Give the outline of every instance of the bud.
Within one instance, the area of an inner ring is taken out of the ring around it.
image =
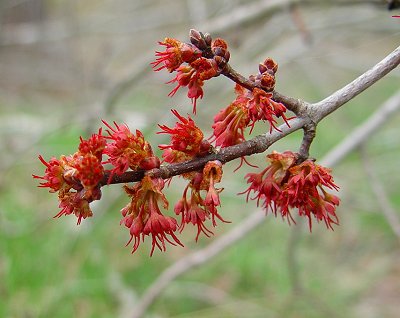
[[[227,64],[227,60],[224,58],[220,56],[216,55],[213,59],[216,63],[219,69],[222,70],[225,66]]]
[[[189,33],[190,41],[192,44],[198,47],[198,45],[202,39],[200,32],[194,29],[191,29]]]
[[[278,65],[273,59],[269,58],[268,58],[264,60],[264,62],[259,64],[259,69],[260,73],[266,73],[264,72],[273,73],[270,75],[274,75],[277,71],[278,67]]]
[[[262,87],[269,91],[272,91],[274,88],[275,84],[275,80],[274,76],[271,75],[267,72],[266,72],[262,74],[261,77],[260,83]]]
[[[221,48],[227,50],[228,47],[227,42],[220,38],[216,38],[218,39],[215,39],[211,45],[212,48],[220,47]]]
[[[145,170],[150,170],[155,168],[159,168],[160,166],[160,160],[158,157],[154,156],[143,159],[140,163],[140,168],[141,168]]]
[[[206,44],[208,47],[211,46],[212,40],[212,38],[210,34],[209,33],[205,33],[203,36],[204,39]]]

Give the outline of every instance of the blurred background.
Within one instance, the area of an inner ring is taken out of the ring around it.
[[[244,167],[233,174],[238,162],[227,164],[224,169],[221,215],[233,223],[217,225],[214,236],[194,242],[195,228],[187,226],[181,238],[186,248],[168,247],[166,253],[156,252],[149,258],[150,243],[148,239],[133,256],[130,247],[124,247],[129,237],[128,231],[120,224],[120,209],[129,202],[118,185],[103,188],[103,200],[93,203],[94,216],[76,227],[76,217],[51,218],[58,213],[57,197],[38,187],[31,174],[43,175],[44,168],[36,157],[41,153],[46,160],[76,151],[80,136],[86,138],[101,126],[101,119],[126,123],[133,129],[140,129],[153,146],[168,141],[165,135],[157,135],[157,123],[172,125],[175,120],[168,109],[175,108],[185,115],[192,107],[183,88],[172,98],[166,97],[173,86],[164,84],[172,77],[166,72],[153,72],[149,64],[154,58],[154,51],[161,49],[156,43],[168,36],[187,41],[190,27],[226,39],[230,46],[232,66],[246,76],[257,72],[259,62],[270,56],[279,63],[276,89],[283,94],[312,102],[321,100],[371,67],[400,44],[400,20],[390,17],[400,11],[387,11],[387,1],[295,1],[127,0],[69,0],[0,0],[0,317],[130,317],[142,294],[163,270],[186,255],[207,245],[236,226],[258,208],[253,201],[246,204],[244,195],[236,195],[247,188],[243,176],[254,168]],[[355,151],[336,166],[333,173],[336,183],[340,185],[341,204],[338,210],[341,225],[329,232],[323,224],[315,224],[311,234],[302,219],[294,227],[269,214],[263,224],[209,262],[177,279],[166,289],[146,313],[148,317],[398,317],[400,310],[400,238],[393,229],[400,210],[400,176],[398,172],[400,149],[399,115],[395,115],[370,138],[361,151]],[[320,159],[400,89],[400,73],[397,69],[321,123],[311,150],[312,156]],[[222,77],[205,83],[205,97],[198,101],[196,122],[209,136],[214,113],[234,100],[233,83]],[[271,150],[298,150],[302,134],[295,133],[274,145]],[[380,184],[394,219],[389,223],[373,189],[375,184]],[[171,207],[182,194],[184,183],[177,178],[166,191]],[[265,153],[249,158],[253,164],[265,165]],[[268,127],[258,125],[254,134],[266,132]]]

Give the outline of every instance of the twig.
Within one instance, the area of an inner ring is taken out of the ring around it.
[[[345,86],[321,101],[312,105],[313,120],[316,124],[325,117],[361,93],[398,66],[400,63],[400,46],[369,70],[350,83]]]
[[[394,113],[400,110],[400,90],[396,94],[391,97],[375,112],[363,123],[359,126],[339,144],[335,147],[326,155],[326,159],[321,161],[321,164],[327,166],[332,166],[339,162],[351,151],[361,144],[368,140],[368,138],[380,128],[387,121],[391,118]]]
[[[382,183],[379,179],[374,170],[374,168],[365,149],[365,145],[362,145],[360,148],[361,159],[363,164],[364,169],[369,179],[372,190],[381,209],[383,214],[387,221],[393,232],[397,237],[400,241],[400,222],[399,218],[390,201]]]
[[[301,162],[309,158],[309,151],[311,144],[314,139],[316,135],[316,125],[312,123],[311,123],[309,124],[308,124],[303,127],[304,133],[302,142],[299,151],[299,161]]]
[[[219,33],[234,26],[253,20],[257,16],[262,15],[269,11],[274,10],[277,8],[285,8],[287,4],[291,3],[298,0],[263,0],[251,5],[248,4],[240,6],[226,14],[210,20],[202,25],[202,29],[207,30],[211,33]],[[147,70],[151,61],[146,53],[140,60],[140,61],[129,76],[116,84],[109,92],[105,99],[104,105],[106,112],[110,112],[113,107],[122,96],[136,83]]]
[[[174,164],[164,166],[159,169],[154,169],[148,172],[155,176],[167,178],[184,173],[201,169],[208,161],[219,160],[223,164],[241,157],[263,152],[267,150],[272,144],[291,133],[308,125],[315,125],[331,113],[362,92],[397,67],[400,63],[400,47],[398,47],[380,62],[346,86],[342,88],[323,100],[314,104],[302,103],[303,107],[300,117],[290,121],[290,127],[285,124],[280,126],[278,131],[261,135],[237,145],[223,148],[219,151],[190,161]],[[144,171],[130,171],[118,176],[114,175],[109,184],[140,181],[144,174]],[[102,180],[101,185],[107,184],[108,174]]]
[[[276,91],[273,91],[273,98],[275,101],[283,103],[286,107],[288,109],[297,115],[301,116],[306,110],[306,109],[310,104],[304,101],[290,97],[284,95]],[[255,83],[246,78],[231,67],[229,63],[227,63],[223,70],[222,74],[227,77],[233,81],[250,90],[257,88],[255,87],[266,90],[261,86],[256,85]]]
[[[211,259],[243,237],[266,220],[264,213],[258,211],[248,217],[239,225],[213,242],[205,248],[184,257],[163,271],[160,275],[145,292],[136,307],[131,317],[136,318],[142,317],[150,306],[171,282],[188,271],[202,264]],[[400,108],[399,93],[388,100],[385,104],[366,120],[364,124],[354,130],[346,139],[341,142],[321,160],[321,164],[332,167],[340,163],[347,155],[358,147],[374,133],[382,127],[383,123],[389,120],[391,116],[381,116],[380,112],[387,113],[388,108],[391,109],[391,113]],[[293,287],[297,288],[301,285],[298,277],[293,275]],[[393,108],[393,99],[397,96],[397,107]],[[359,137],[361,130],[366,135],[362,138]],[[293,254],[291,262],[295,262]],[[355,140],[349,144],[348,140]]]

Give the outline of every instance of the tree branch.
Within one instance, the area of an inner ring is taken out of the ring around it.
[[[168,178],[188,172],[202,169],[208,161],[219,160],[223,164],[241,157],[264,152],[274,143],[293,132],[306,126],[316,124],[331,113],[365,90],[398,66],[400,63],[400,46],[369,70],[347,85],[332,94],[323,100],[314,104],[309,104],[296,99],[302,106],[301,116],[290,121],[290,128],[285,123],[279,127],[279,131],[275,131],[254,137],[254,138],[236,145],[222,148],[217,152],[185,162],[167,165],[146,172],[152,175],[163,178]],[[143,176],[146,171],[129,171],[120,176],[114,175],[108,184],[122,183],[140,181]],[[100,184],[106,185],[110,175],[106,174]],[[284,99],[290,99],[279,94],[277,95]]]
[[[321,161],[321,164],[327,166],[332,166],[341,161],[348,152],[354,149],[359,145],[367,141],[370,136],[374,133],[389,119],[400,109],[400,90],[396,94],[391,97],[372,115],[363,123],[359,126],[338,145],[329,151],[325,160]]]
[[[131,316],[133,318],[138,318],[143,317],[147,310],[156,300],[170,283],[190,270],[203,264],[214,257],[227,248],[231,246],[266,220],[265,213],[257,211],[245,219],[237,226],[211,243],[206,247],[184,257],[164,270],[160,275],[144,293]],[[359,127],[349,134],[347,138],[340,143],[319,162],[324,165],[328,165],[332,167],[338,164],[350,153],[356,149],[375,132],[382,127],[385,122],[392,118],[391,116],[381,116],[381,112],[387,114],[390,108],[390,114],[400,109],[400,92],[386,102]],[[299,285],[299,277],[292,277],[295,290]],[[366,135],[362,138],[359,138],[361,132]],[[349,144],[348,140],[355,140]],[[289,260],[294,263],[294,259]],[[393,102],[397,99],[397,103]],[[291,275],[296,275],[292,272]]]
[[[383,215],[386,219],[393,232],[397,237],[400,241],[400,222],[399,218],[390,201],[382,183],[379,179],[369,158],[364,145],[360,147],[361,160],[363,164],[364,169],[368,177],[372,190],[375,195],[377,201],[382,211]]]
[[[400,45],[392,52],[376,65],[353,81],[321,101],[312,105],[310,113],[312,117],[313,121],[317,123],[325,117],[352,99],[386,75],[400,64]]]

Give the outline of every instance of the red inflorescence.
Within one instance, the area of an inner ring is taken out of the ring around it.
[[[204,81],[211,79],[211,78],[219,75],[219,68],[217,60],[212,58],[207,58],[202,56],[203,52],[194,45],[190,43],[184,43],[172,38],[166,38],[163,42],[159,42],[159,44],[165,46],[165,51],[156,51],[157,60],[151,63],[155,71],[159,71],[165,68],[170,72],[176,72],[176,76],[167,83],[177,83],[176,87],[168,95],[172,96],[178,91],[180,87],[188,87],[188,91],[187,96],[192,100],[193,108],[193,113],[196,113],[196,108],[197,100],[202,98],[204,94],[203,89]],[[224,51],[223,49],[218,50],[219,53],[224,52],[227,56],[226,47]]]
[[[113,174],[120,175],[130,168],[134,170],[140,167],[142,163],[146,162],[145,159],[154,156],[150,145],[144,138],[143,134],[138,129],[134,135],[126,125],[119,125],[114,122],[115,128],[108,124],[107,122],[103,121],[103,123],[110,129],[107,131],[110,137],[106,137],[111,141],[105,146],[104,154],[109,156],[108,160],[103,163],[111,163],[115,167],[111,170],[110,179]]]
[[[38,156],[40,160],[46,167],[44,176],[39,176],[33,175],[34,178],[46,180],[40,184],[40,187],[46,187],[50,188],[50,192],[58,192],[60,212],[54,217],[59,217],[65,215],[74,214],[78,219],[77,223],[80,224],[81,219],[92,216],[92,212],[88,204],[95,200],[99,200],[101,196],[100,186],[99,184],[104,175],[104,169],[101,162],[103,152],[105,148],[106,141],[100,128],[98,134],[94,134],[87,140],[80,138],[79,150],[74,154],[70,156],[61,156],[60,159],[53,158],[47,163],[42,156]]]
[[[244,133],[245,128],[249,125],[249,114],[247,104],[248,100],[243,94],[245,89],[241,85],[236,85],[235,89],[237,96],[235,100],[227,107],[219,111],[219,113],[214,117],[213,132],[212,140],[216,142],[216,146],[225,147],[241,143],[245,140]]]
[[[104,149],[105,149],[106,144],[106,140],[102,134],[102,129],[100,128],[97,134],[92,134],[92,135],[88,140],[84,140],[81,136],[80,139],[80,143],[78,149],[80,154],[84,155],[89,154],[91,154],[95,156],[101,161]]]
[[[264,208],[271,208],[275,215],[279,210],[283,218],[287,218],[289,222],[294,221],[290,211],[291,208],[297,208],[300,216],[306,216],[309,220],[310,231],[312,228],[312,217],[316,218],[318,222],[323,220],[328,228],[333,229],[331,225],[340,223],[335,212],[336,208],[339,204],[339,198],[332,194],[328,193],[326,189],[334,190],[338,191],[338,187],[334,182],[329,169],[323,167],[318,165],[313,161],[307,160],[300,164],[296,164],[298,156],[290,151],[282,153],[274,152],[267,156],[270,165],[260,173],[250,173],[246,175],[247,181],[251,186],[243,193],[247,193],[247,199],[251,198],[256,200],[259,205],[261,201]],[[256,196],[250,197],[252,191]]]
[[[202,172],[199,172],[194,175],[184,191],[181,199],[177,203],[174,208],[174,210],[177,215],[181,215],[181,219],[180,232],[184,229],[185,225],[191,223],[197,226],[196,242],[201,232],[208,237],[213,234],[204,224],[206,220],[211,219],[213,227],[216,227],[216,217],[223,222],[227,222],[221,216],[216,209],[220,204],[219,194],[223,189],[216,189],[214,184],[220,182],[222,175],[222,164],[218,161],[212,161],[207,163]],[[204,198],[201,193],[203,191],[207,191]],[[190,188],[190,198],[188,198],[188,192]]]
[[[158,44],[166,47],[165,51],[162,52],[158,51],[156,53],[157,58],[156,61],[151,63],[151,64],[156,72],[165,68],[170,72],[175,71],[183,62],[189,63],[200,57],[202,54],[198,48],[191,44],[184,43],[172,38],[167,38]]]
[[[271,98],[273,97],[272,93],[268,93],[261,89],[254,88],[250,98],[250,93],[249,96],[248,103],[247,103],[250,121],[249,126],[253,129],[256,122],[261,120],[269,122],[270,128],[270,134],[273,129],[280,131],[276,125],[277,123],[275,117],[278,118],[282,117],[286,124],[290,127],[287,119],[285,115],[286,108],[283,104],[276,102]]]
[[[65,181],[63,177],[64,169],[60,161],[54,157],[49,160],[49,162],[46,162],[43,157],[39,154],[39,159],[46,167],[44,176],[33,175],[34,178],[39,179],[46,180],[40,183],[39,187],[46,187],[50,188],[50,192],[56,192],[60,190],[65,183]]]
[[[201,170],[182,173],[183,177],[189,181],[180,200],[174,206],[174,213],[182,218],[180,224],[173,217],[162,214],[159,204],[166,210],[169,204],[163,192],[165,182],[160,176],[165,172],[160,165],[160,159],[155,156],[150,145],[139,130],[132,132],[127,125],[109,124],[103,120],[108,135],[104,136],[101,128],[87,140],[81,137],[77,152],[71,155],[52,158],[47,162],[43,157],[38,157],[45,167],[44,176],[32,175],[41,180],[39,187],[48,188],[50,192],[58,193],[60,211],[55,217],[74,214],[79,225],[83,219],[93,216],[90,203],[101,198],[101,186],[115,181],[128,170],[140,170],[135,174],[145,176],[133,186],[124,185],[124,189],[131,201],[121,210],[122,216],[121,224],[129,229],[130,237],[127,246],[133,241],[132,253],[136,251],[147,236],[152,238],[151,256],[156,248],[166,251],[166,243],[183,246],[175,234],[177,230],[182,231],[189,222],[197,227],[196,242],[202,232],[207,238],[214,233],[205,225],[209,221],[214,228],[218,220],[226,222],[217,211],[221,204],[219,194],[224,190],[215,186],[222,179],[222,163],[217,160],[207,162]],[[313,218],[324,222],[329,229],[339,222],[335,211],[340,199],[327,190],[338,190],[328,169],[318,165],[313,160],[306,160],[300,163],[299,155],[287,150],[283,153],[274,152],[266,157],[270,164],[261,173],[250,173],[245,176],[250,187],[245,191],[247,198],[257,200],[257,204],[272,210],[276,217],[278,212],[290,222],[294,221],[290,209],[297,208],[300,216],[307,216],[311,231]],[[214,117],[212,141],[218,147],[229,147],[244,142],[246,128],[253,130],[256,122],[265,121],[269,123],[270,133],[274,129],[279,131],[277,118],[281,118],[289,126],[285,106],[272,99],[278,65],[270,57],[259,64],[259,74],[250,76],[248,82],[235,86],[236,99]],[[172,96],[182,87],[188,87],[187,95],[193,102],[193,113],[196,113],[196,101],[204,95],[203,88],[204,82],[223,73],[232,79],[235,75],[228,64],[230,56],[227,44],[223,39],[212,40],[211,35],[191,30],[191,43],[184,43],[172,38],[159,42],[166,50],[156,52],[156,60],[150,64],[156,72],[164,69],[177,74],[169,83],[175,83],[176,87],[168,95]],[[171,144],[159,144],[164,162],[172,164],[187,161],[217,152],[205,138],[203,133],[190,116],[184,117],[175,110],[171,110],[178,120],[173,128],[161,124],[159,134],[170,134]],[[246,160],[242,156],[239,168]],[[113,166],[106,171],[106,165]],[[103,161],[103,155],[108,157]]]
[[[158,147],[164,151],[162,156],[166,162],[171,163],[182,162],[208,152],[210,148],[210,145],[207,141],[203,140],[203,133],[201,130],[190,117],[186,118],[180,115],[176,110],[172,110],[172,112],[179,120],[172,129],[163,124],[158,126],[163,130],[157,133],[163,133],[170,134],[171,138],[171,145],[162,144]]]
[[[261,120],[269,122],[270,126],[270,133],[274,127],[278,131],[276,118],[282,117],[289,127],[288,121],[285,115],[286,108],[283,104],[275,102],[272,98],[272,93],[268,93],[260,89],[256,88],[250,91],[237,84],[235,90],[237,95],[235,99],[229,106],[222,110],[214,117],[213,132],[212,140],[215,140],[217,146],[225,147],[240,143],[245,140],[244,134],[245,128],[250,127],[250,133],[256,122]]]
[[[131,237],[127,244],[128,245],[134,240],[132,253],[136,251],[144,237],[151,235],[152,239],[152,246],[150,255],[152,255],[156,246],[162,251],[166,251],[165,241],[173,245],[179,245],[183,246],[174,233],[178,228],[176,220],[173,218],[162,214],[157,202],[162,202],[164,210],[168,208],[168,202],[165,196],[162,192],[164,185],[164,180],[159,178],[152,178],[147,175],[132,187],[124,186],[126,193],[131,197],[131,201],[126,207],[121,210],[123,217],[121,221],[130,231]]]
[[[188,86],[188,92],[187,96],[192,100],[193,106],[193,113],[196,114],[196,105],[197,99],[202,98],[204,94],[203,89],[204,81],[218,75],[218,67],[216,63],[213,59],[208,59],[201,57],[191,63],[187,65],[183,65],[179,66],[176,70],[177,76],[167,83],[177,83],[177,85],[169,94],[169,96],[173,96],[178,90],[181,87]]]

